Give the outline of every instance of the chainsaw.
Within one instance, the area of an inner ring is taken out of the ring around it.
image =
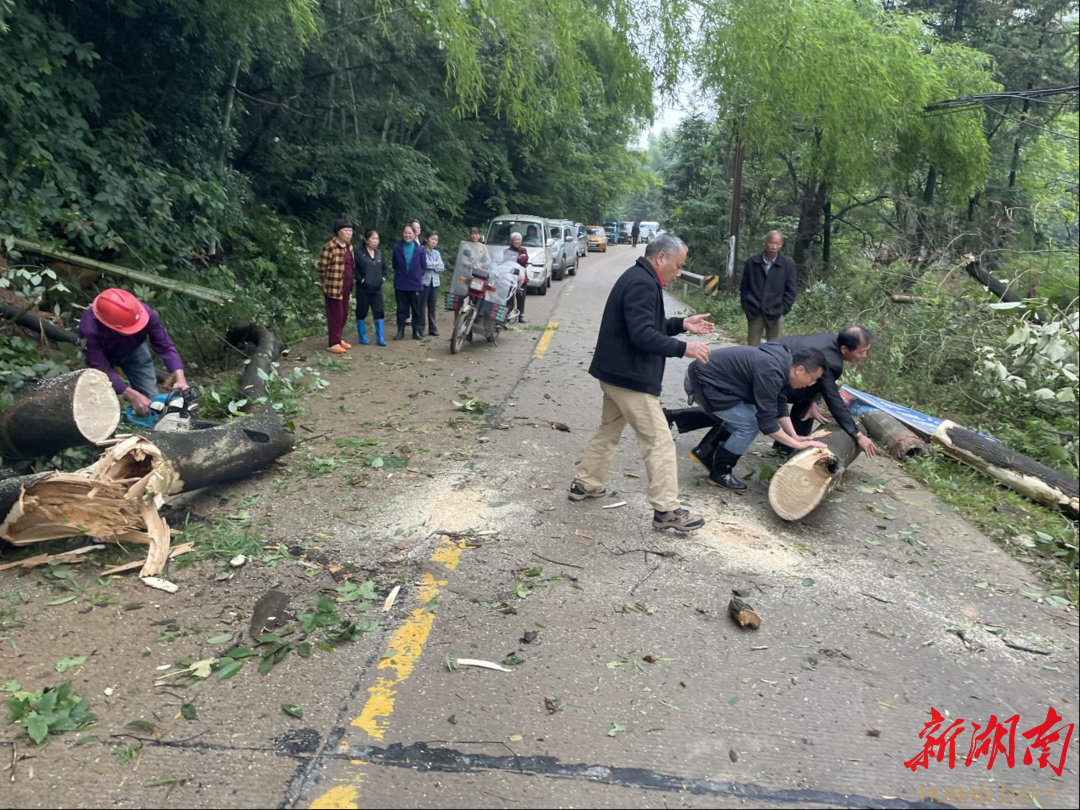
[[[127,406],[125,416],[128,422],[153,430],[167,432],[175,432],[192,430],[194,421],[198,416],[198,399],[202,393],[193,386],[183,390],[176,389],[166,394],[157,395],[151,399],[148,413],[144,416],[139,415],[131,405]]]

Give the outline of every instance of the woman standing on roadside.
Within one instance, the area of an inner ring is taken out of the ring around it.
[[[364,234],[363,244],[356,250],[355,257],[356,275],[356,315],[359,343],[363,345],[370,345],[366,330],[366,319],[369,307],[371,309],[375,327],[375,334],[377,345],[385,347],[385,319],[382,285],[387,275],[386,268],[382,253],[378,248],[380,235],[373,229],[368,229]]]
[[[417,244],[415,230],[408,224],[402,228],[402,240],[393,248],[392,263],[394,270],[394,283],[397,308],[396,316],[397,330],[394,340],[404,340],[406,323],[411,313],[413,340],[421,340],[423,336],[420,308],[420,294],[422,289],[426,255],[423,248]]]
[[[444,269],[444,265],[440,252],[436,249],[439,242],[439,235],[437,231],[432,231],[427,234],[425,241],[426,264],[422,282],[422,290],[420,296],[420,309],[422,317],[426,311],[428,330],[428,335],[438,337],[438,332],[436,317],[436,311],[438,295],[440,284],[440,275]]]

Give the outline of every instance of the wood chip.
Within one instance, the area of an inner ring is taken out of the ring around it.
[[[176,584],[158,577],[141,577],[141,581],[150,587],[169,593],[174,593],[178,592],[179,588]]]
[[[483,668],[503,672],[512,672],[513,670],[492,662],[474,659],[457,659],[455,664],[459,667],[464,666]]]
[[[606,509],[612,509],[622,507],[627,505],[627,502],[621,501],[616,503],[608,505],[605,505],[601,508]]]
[[[729,614],[734,621],[742,627],[757,630],[760,626],[760,617],[749,604],[734,596],[729,603],[728,610]]]
[[[101,572],[100,576],[109,576],[129,571],[139,567],[145,563],[141,560],[138,560],[113,567]],[[169,559],[187,553],[192,550],[194,546],[194,542],[188,542],[172,547],[169,552]]]
[[[382,612],[389,612],[391,609],[400,591],[401,585],[399,584],[393,588],[387,597],[382,608]]]

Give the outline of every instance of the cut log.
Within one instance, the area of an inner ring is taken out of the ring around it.
[[[65,449],[84,444],[99,444],[113,435],[119,423],[120,413],[117,397],[107,375],[96,369],[84,369],[48,379],[32,380],[15,392],[13,405],[0,413],[0,456],[6,462],[43,456],[51,456]]]
[[[893,294],[888,297],[893,303],[902,303],[906,304],[911,303],[925,303],[928,299],[922,296],[911,295],[907,294]]]
[[[925,455],[929,451],[926,443],[912,431],[886,412],[879,410],[871,410],[860,417],[867,434],[873,439],[886,446],[890,455],[899,460]]]
[[[272,369],[272,365],[286,349],[285,345],[272,331],[254,323],[232,327],[226,336],[229,343],[239,346],[250,345],[255,348],[246,364],[240,378],[240,393],[251,402],[267,397],[266,380]]]
[[[770,505],[778,516],[785,520],[798,520],[812,512],[839,482],[846,470],[859,454],[860,448],[854,439],[843,430],[820,430],[809,437],[827,445],[827,449],[815,448],[799,451],[777,470],[770,481],[769,492]]]
[[[1074,518],[1080,517],[1080,481],[1056,471],[979,434],[946,419],[931,436],[934,442],[942,446],[948,455],[980,471],[1034,501],[1062,510]]]

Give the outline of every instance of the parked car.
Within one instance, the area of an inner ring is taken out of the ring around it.
[[[647,243],[658,234],[660,230],[659,223],[654,221],[641,221],[639,224],[639,240]]]
[[[608,245],[608,236],[603,226],[595,225],[587,226],[588,250],[602,252],[606,253]]]
[[[529,258],[528,274],[529,278],[528,288],[540,295],[546,295],[552,280],[552,243],[549,236],[550,224],[548,218],[530,215],[511,214],[495,218],[490,225],[485,242],[493,262],[497,263],[502,261],[504,251],[508,248],[511,234],[517,232],[522,234],[522,245],[527,251]]]
[[[579,261],[577,246],[577,232],[575,224],[567,220],[549,220],[549,233],[551,240],[552,275],[555,281],[561,280],[567,275],[576,275]]]
[[[586,257],[588,250],[588,239],[585,225],[581,223],[575,223],[577,231],[578,247],[578,253],[579,257]]]
[[[632,230],[634,223],[631,221],[624,221],[619,223],[618,238],[618,244],[632,244]]]
[[[613,245],[618,244],[619,221],[612,220],[610,221],[604,221],[603,226],[607,235],[609,244]]]

